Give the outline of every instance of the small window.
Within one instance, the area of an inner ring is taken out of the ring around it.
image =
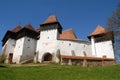
[[[71,46],[71,43],[69,43],[69,46]]]
[[[74,55],[75,57],[75,51],[73,50],[71,52],[73,57]]]
[[[45,43],[45,45],[48,45],[48,43]]]
[[[87,56],[86,52],[84,51],[83,50],[83,55],[86,56]]]
[[[31,47],[26,47],[29,48]]]
[[[85,48],[85,45],[84,46]]]
[[[30,41],[30,39],[27,40]]]
[[[15,44],[12,45],[15,47]]]

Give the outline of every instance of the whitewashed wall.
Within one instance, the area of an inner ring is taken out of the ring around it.
[[[52,40],[56,40],[58,36],[58,30],[56,29],[53,29],[49,30],[41,31],[40,36],[40,40],[44,41],[48,40],[46,41]]]
[[[36,44],[37,40],[33,39],[34,38],[24,37],[24,42],[23,46],[24,44],[23,48],[23,52],[21,57],[21,61],[28,59],[33,58],[35,53],[36,48]]]
[[[10,53],[14,53],[14,50],[16,42],[14,39],[9,38],[2,48],[2,53],[5,53],[7,55],[6,62],[7,64],[8,62],[8,58]]]
[[[101,57],[105,55],[107,58],[114,58],[114,53],[112,41],[103,41],[105,42],[101,42],[95,43],[96,53],[97,57]]]
[[[62,55],[70,55],[81,56],[85,56],[84,54],[85,52],[86,56],[92,56],[91,51],[91,47],[90,43],[86,42],[81,42],[69,41],[59,40],[58,47],[59,48]],[[71,52],[74,51],[74,54]]]
[[[53,40],[51,41],[41,41],[40,40],[39,45],[36,51],[37,52],[38,52],[37,56],[38,54],[37,60],[38,58],[38,62],[41,62],[43,58],[44,54],[49,53],[54,56],[53,59],[53,61],[55,61],[55,57],[54,59],[57,47],[57,40]]]
[[[35,53],[36,47],[36,40],[28,37],[25,37],[21,38],[16,41],[16,45],[14,50],[13,61],[13,62],[18,63],[21,61],[32,58],[32,56],[33,58]]]
[[[13,56],[13,63],[19,63],[21,57],[23,52],[23,46],[25,38],[23,38],[25,37],[21,38],[17,40],[16,39],[16,43]]]
[[[53,57],[53,61],[56,62],[58,62],[59,61],[57,57],[56,58],[56,54],[58,49],[60,50],[61,55],[80,56],[96,57],[103,57],[101,56],[105,55],[109,58],[113,58],[114,57],[113,46],[112,48],[112,43],[111,41],[107,41],[98,43],[95,43],[96,55],[93,55],[92,53],[92,49],[91,42],[87,41],[78,41],[62,40],[57,40],[59,34],[57,29],[53,29],[49,30],[41,31],[40,35],[40,39],[37,42],[36,54],[34,58],[35,61],[42,62],[43,58],[43,57],[46,53],[50,53]]]
[[[2,51],[5,51],[5,54],[9,55],[9,53],[13,53],[16,41],[13,39],[11,39],[9,38],[2,48]]]
[[[54,56],[55,56],[56,51],[57,47],[56,49],[57,45],[57,40],[59,33],[57,29],[52,29],[50,30],[41,31],[40,34],[40,38],[37,42],[37,44],[36,53],[37,53],[35,57],[34,58],[35,62],[38,62],[36,61],[41,62],[42,62],[42,61],[44,54],[49,53]],[[53,61],[55,61],[56,60],[53,56]]]
[[[71,55],[72,56],[73,55],[72,51],[74,51],[74,55],[77,56],[85,56],[84,53],[85,51],[87,57],[88,56],[92,56],[91,51],[91,47],[90,43],[86,42],[88,43],[84,42],[76,42],[72,41],[58,40],[54,40],[50,41],[40,41],[39,43],[39,47],[38,47],[36,52],[38,52],[37,56],[38,54],[38,57],[34,60],[38,59],[38,62],[41,62],[45,53],[48,53],[52,54],[53,58],[54,63],[55,62],[58,62],[59,61],[57,57],[56,56],[57,51],[59,48],[61,55]]]
[[[41,41],[39,42],[39,46],[37,50],[38,54],[37,53],[38,57],[37,58],[39,62],[41,62],[43,58],[43,56],[45,53],[49,53],[53,55],[53,61],[58,62],[58,60],[56,56],[57,51],[59,48],[61,55],[69,55],[73,56],[71,55],[80,56],[85,56],[84,54],[85,52],[86,56],[91,57],[101,57],[105,55],[108,57],[106,58],[114,58],[114,55],[112,43],[111,41],[107,41],[103,42],[95,43],[96,55],[96,56],[92,54],[92,52],[91,43],[89,42],[79,42],[75,41],[59,40],[55,40],[51,41]],[[74,51],[74,54],[71,52]]]

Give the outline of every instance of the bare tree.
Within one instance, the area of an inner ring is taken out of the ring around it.
[[[107,23],[108,27],[106,27],[110,30],[114,31],[114,42],[115,40],[114,47],[115,55],[116,61],[120,63],[120,3],[118,3],[116,11],[112,14],[113,15],[109,17]]]

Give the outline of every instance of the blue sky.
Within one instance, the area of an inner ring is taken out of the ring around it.
[[[106,22],[109,16],[111,16],[114,11],[116,10],[118,2],[120,2],[120,0],[0,0],[0,51],[1,53],[2,43],[3,42],[1,42],[7,30],[10,30],[17,26],[19,24],[23,26],[30,23],[35,28],[36,28],[42,23],[43,23],[46,18],[50,15],[54,14],[56,15],[64,30],[71,28],[73,29],[79,39],[82,39],[87,40],[87,35],[88,35],[95,29],[97,25],[101,25],[105,27],[106,27]]]

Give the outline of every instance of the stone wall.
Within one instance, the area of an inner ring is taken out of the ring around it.
[[[105,60],[107,61],[103,60],[94,60],[80,59],[65,59],[67,58],[63,59],[62,60],[61,64],[64,65],[77,65],[85,67],[89,67],[98,66],[103,66],[116,64],[116,62],[112,60]]]

